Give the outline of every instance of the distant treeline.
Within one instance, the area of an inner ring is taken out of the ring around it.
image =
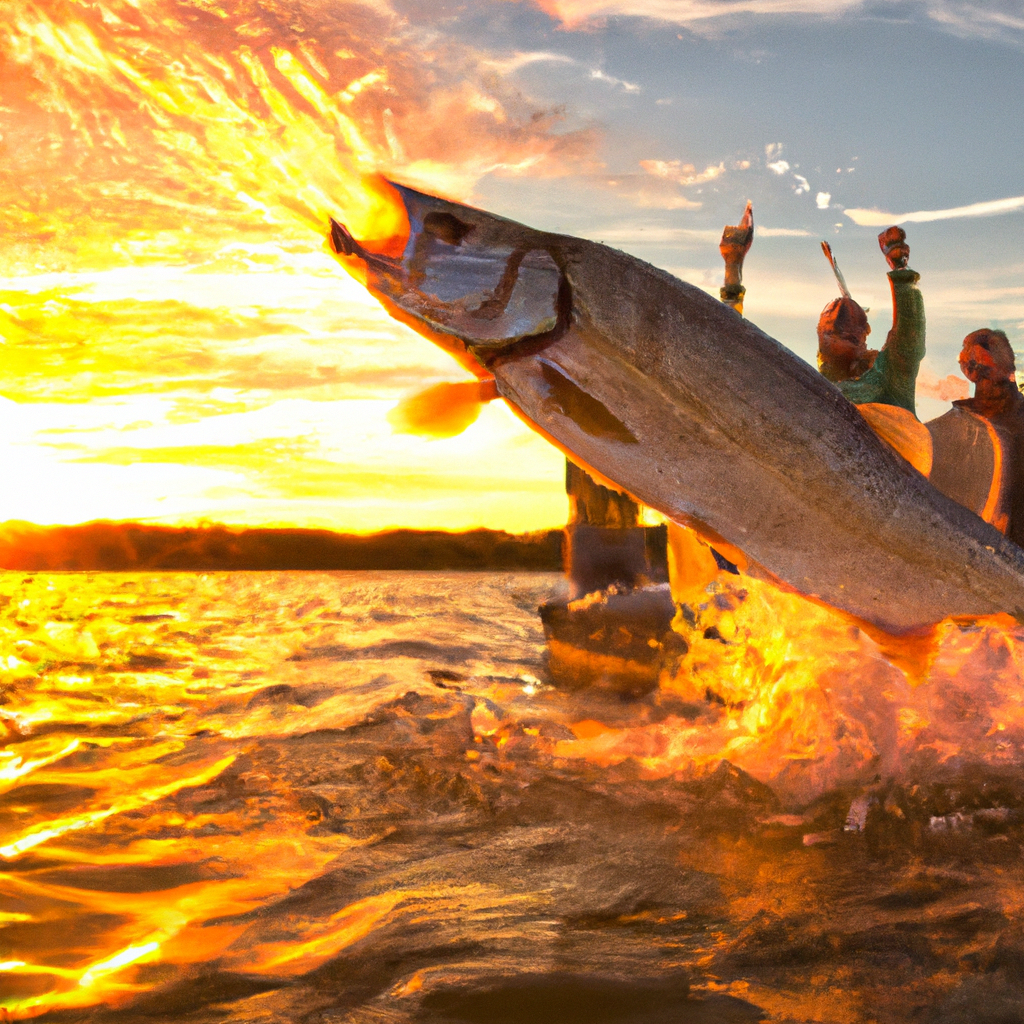
[[[27,571],[270,570],[504,570],[555,571],[561,568],[562,531],[555,530],[519,535],[483,529],[459,533],[439,531],[396,530],[363,536],[308,529],[235,529],[220,525],[179,528],[131,523],[96,522],[75,526],[42,527],[20,521],[0,525],[0,569]]]

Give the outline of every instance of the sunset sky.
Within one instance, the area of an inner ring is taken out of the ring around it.
[[[921,418],[938,415],[958,392],[956,356],[963,334],[982,326],[1002,327],[1024,356],[1024,130],[1024,2],[931,0],[361,0],[3,0],[0,10],[0,355],[0,416],[5,444],[0,519],[69,524],[99,519],[309,526],[364,532],[394,526],[527,530],[560,525],[566,516],[562,457],[495,403],[460,437],[433,441],[393,432],[386,415],[398,400],[428,385],[465,376],[442,352],[389,318],[323,249],[328,215],[361,232],[379,213],[362,180],[374,172],[541,227],[605,241],[716,293],[722,277],[717,238],[752,199],[758,230],[746,267],[746,316],[805,358],[813,359],[817,313],[838,292],[818,242],[829,239],[855,297],[871,310],[872,344],[882,345],[892,312],[876,233],[892,222],[906,227],[928,314],[928,352],[919,389]]]

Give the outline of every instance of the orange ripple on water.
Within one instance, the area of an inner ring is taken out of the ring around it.
[[[307,926],[317,932],[305,940],[278,941],[261,938],[261,920],[234,920],[287,894],[318,874],[346,848],[360,844],[344,837],[317,840],[288,833],[289,824],[267,824],[255,835],[250,829],[187,839],[145,840],[106,856],[72,853],[62,859],[94,866],[102,862],[114,868],[134,864],[184,866],[213,861],[221,865],[222,876],[151,892],[127,893],[90,890],[38,880],[28,874],[0,874],[0,894],[34,908],[36,921],[48,921],[74,932],[74,914],[115,915],[125,921],[99,938],[108,951],[97,949],[85,964],[35,963],[12,959],[0,967],[11,975],[50,975],[56,983],[48,992],[0,1003],[12,1020],[54,1010],[120,1001],[150,987],[125,981],[125,971],[153,961],[181,967],[219,959],[249,973],[301,974],[367,934],[405,895],[391,892],[356,904],[330,917],[327,928],[312,922]],[[57,962],[66,953],[57,946],[46,955]]]
[[[140,808],[186,788],[203,785],[220,775],[235,759],[235,755],[228,755],[197,774],[183,778],[125,798],[116,805],[52,821],[30,831],[12,842],[0,847],[0,855],[7,859],[12,859],[41,844],[70,832],[87,828],[115,815]]]

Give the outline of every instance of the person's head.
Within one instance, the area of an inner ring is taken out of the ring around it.
[[[961,370],[968,379],[975,383],[981,380],[997,382],[1015,380],[1015,359],[1013,350],[1004,331],[985,328],[975,331],[967,335],[964,339],[959,359]]]
[[[819,366],[829,379],[838,380],[859,376],[869,368],[872,360],[867,348],[866,339],[871,330],[864,309],[852,298],[844,296],[831,301],[821,313],[818,324]]]

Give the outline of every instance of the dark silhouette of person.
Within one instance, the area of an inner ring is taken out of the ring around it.
[[[916,415],[915,391],[917,374],[925,352],[925,320],[923,299],[917,284],[921,275],[907,267],[909,252],[905,232],[894,225],[878,235],[879,244],[890,268],[888,275],[893,299],[893,325],[881,351],[867,350],[866,339],[870,330],[865,312],[849,295],[840,277],[845,295],[826,306],[819,320],[819,367],[824,375],[835,383],[849,400],[857,405],[873,403],[897,406]]]
[[[593,526],[618,529],[633,529],[639,525],[640,509],[638,504],[628,495],[610,489],[594,481],[586,471],[566,460],[566,491],[570,499],[570,522]]]
[[[570,501],[569,517],[565,533],[564,564],[570,582],[572,599],[613,586],[630,589],[642,584],[652,572],[645,529],[640,525],[640,507],[629,495],[613,490],[594,480],[588,472],[566,459],[566,491]]]
[[[1024,400],[1015,378],[1015,355],[1004,331],[986,328],[972,332],[964,338],[959,359],[962,373],[975,384],[974,397],[953,402],[955,406],[968,410],[987,420],[994,426],[1002,441],[1004,500],[1000,503],[1009,515],[1004,534],[1024,548]]]

